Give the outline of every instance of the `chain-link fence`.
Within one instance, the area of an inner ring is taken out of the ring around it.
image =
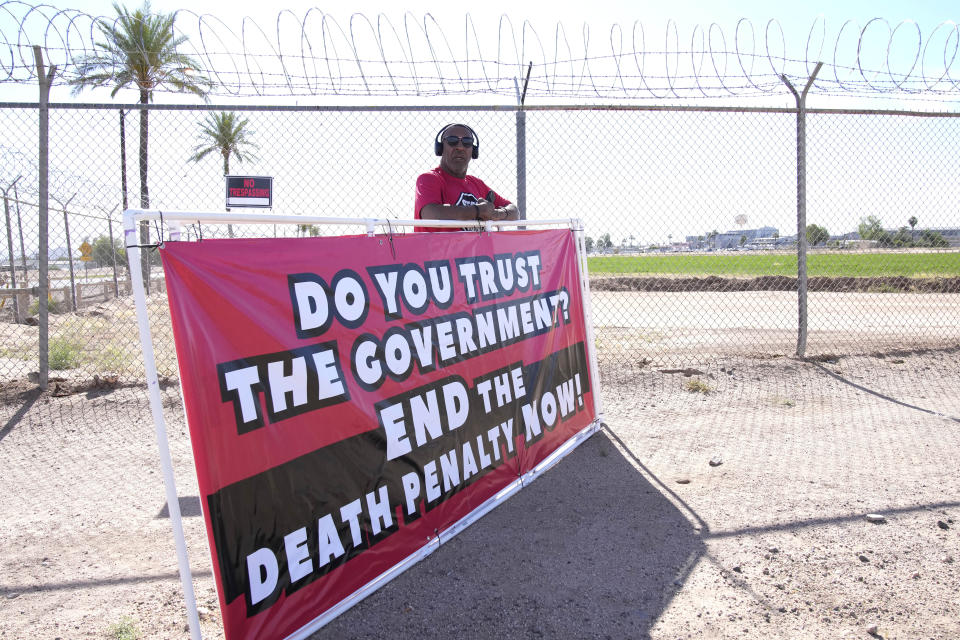
[[[437,165],[431,142],[443,123],[466,121],[480,134],[479,158],[469,168],[534,218],[582,217],[590,243],[589,263],[596,342],[609,422],[664,479],[724,446],[731,459],[748,450],[736,475],[746,486],[788,486],[806,502],[811,487],[845,486],[838,513],[862,507],[863,495],[897,495],[906,508],[941,501],[957,443],[926,437],[956,420],[954,394],[960,327],[959,118],[952,114],[811,111],[807,113],[806,227],[798,240],[807,242],[807,354],[818,363],[776,358],[796,353],[801,325],[798,274],[796,111],[780,109],[537,108],[522,113],[504,109],[243,108],[234,111],[249,124],[252,158],[230,165],[231,174],[274,176],[274,213],[410,219],[415,176]],[[0,105],[0,176],[6,225],[0,238],[0,467],[0,539],[5,550],[0,629],[46,637],[110,632],[130,617],[152,638],[184,637],[183,607],[148,402],[120,214],[122,208],[141,206],[139,106],[58,106],[50,110],[49,293],[49,392],[37,389],[39,337],[39,212],[35,105]],[[151,276],[148,308],[178,491],[205,637],[222,635],[191,451],[177,386],[177,370],[163,276],[155,251],[146,251]],[[161,210],[225,210],[224,166],[216,153],[194,163],[203,120],[227,108],[150,106],[146,204]],[[225,226],[192,224],[181,230],[182,240],[364,232],[364,227],[329,229],[309,225]],[[780,522],[783,507],[706,482],[703,491],[749,505],[756,522]],[[358,606],[342,624],[383,617],[384,606],[375,615]],[[843,480],[822,481],[853,458],[860,462]],[[793,537],[771,540],[744,530],[760,550]],[[403,605],[394,608],[408,618],[410,583],[401,583]],[[605,452],[591,468],[611,468],[620,458]],[[674,593],[656,580],[638,583],[644,591]],[[919,606],[905,624],[922,624],[929,611]],[[707,510],[704,517],[721,530],[722,516]],[[790,608],[791,592],[769,587]],[[632,512],[663,515],[651,506],[633,506]],[[577,467],[570,482],[583,487],[583,470]],[[930,545],[912,557],[938,558]],[[157,227],[150,227],[147,244],[161,240]],[[605,497],[621,507],[626,492]],[[629,493],[661,496],[656,488]],[[623,545],[611,536],[600,547]],[[808,546],[830,545],[814,536]]]
[[[798,273],[796,111],[784,109],[537,107],[521,113],[497,108],[234,108],[247,127],[246,161],[229,166],[230,173],[274,177],[274,213],[405,218],[413,217],[413,180],[436,163],[431,142],[444,123],[466,120],[478,131],[480,153],[469,169],[508,198],[520,201],[527,218],[582,217],[587,231],[598,351],[605,369],[625,375],[651,363],[664,366],[734,354],[794,354],[798,346]],[[808,288],[805,356],[955,345],[960,337],[960,157],[957,114],[836,111],[807,111],[806,227]],[[119,216],[124,205],[171,210],[225,210],[224,164],[218,152],[194,162],[191,158],[205,143],[200,124],[226,107],[58,106],[50,110],[49,321],[51,376],[83,381],[105,378],[136,383],[143,376]],[[37,372],[38,302],[37,108],[32,105],[1,105],[0,120],[4,131],[0,177],[6,215],[0,376],[9,381]],[[161,375],[174,380],[176,367],[157,252],[149,252],[153,323]],[[184,239],[332,233],[312,226],[227,227],[188,225]],[[147,126],[149,144],[141,148],[140,131]]]
[[[485,28],[480,15],[445,30],[433,16],[350,16],[349,23],[315,10],[281,12],[268,25],[179,11],[170,15],[180,60],[163,80],[213,80],[209,99],[233,105],[0,104],[0,194],[4,198],[0,259],[0,637],[183,637],[187,634],[164,485],[143,365],[121,217],[124,208],[225,211],[225,174],[273,177],[273,214],[410,219],[417,175],[438,165],[432,141],[446,122],[467,122],[479,133],[479,156],[469,168],[532,219],[580,217],[586,229],[594,331],[607,427],[569,461],[431,557],[317,634],[317,638],[397,633],[520,636],[691,635],[704,628],[726,636],[875,634],[954,637],[957,480],[960,365],[960,113],[862,110],[869,105],[956,111],[956,19],[934,25],[878,19],[829,29],[822,15],[812,24],[803,52],[787,45],[792,29],[740,20],[725,34],[718,22],[686,33],[671,20],[657,37],[640,23],[610,26],[609,49],[584,24],[582,46],[559,22],[541,39],[531,20]],[[147,18],[123,25],[74,10],[0,0],[7,57],[0,65],[8,99],[96,78],[95,57],[112,26],[137,30]],[[157,250],[143,250],[147,302],[169,447],[204,637],[223,637],[191,442],[184,416],[163,272]],[[364,233],[364,226],[185,224],[181,240]],[[245,132],[227,166],[209,133],[219,117]],[[91,100],[128,81],[111,62]],[[538,106],[438,106],[436,100],[514,101]],[[336,107],[364,96],[390,105],[409,98],[411,106]],[[140,245],[163,242],[162,224],[141,227]],[[807,89],[818,104],[855,105],[861,110],[805,109]],[[889,527],[863,523],[865,513],[887,514]],[[163,101],[172,83],[158,82],[147,97]],[[50,142],[37,145],[45,114]],[[891,579],[897,592],[872,587]],[[47,182],[37,174],[48,155]]]

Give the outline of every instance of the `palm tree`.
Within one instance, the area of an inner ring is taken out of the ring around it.
[[[911,238],[914,238],[914,229],[918,222],[918,220],[916,216],[912,216],[908,219],[908,223],[911,229]]]
[[[209,114],[200,126],[202,142],[195,149],[190,161],[198,162],[211,153],[216,152],[222,157],[224,175],[230,175],[230,159],[233,155],[239,163],[246,159],[250,160],[254,159],[252,152],[258,147],[249,139],[253,132],[248,128],[249,119],[240,117],[236,112],[219,112]],[[228,225],[228,236],[233,237],[232,225]]]
[[[707,234],[707,238],[710,242],[713,249],[716,249],[716,239],[719,234],[718,230],[713,230]]]
[[[96,23],[102,40],[95,43],[94,52],[77,59],[77,77],[70,81],[75,96],[86,87],[99,87],[112,86],[111,98],[123,88],[134,87],[139,90],[140,104],[147,105],[152,99],[154,90],[163,86],[204,97],[212,85],[209,80],[195,73],[200,64],[177,50],[187,40],[186,36],[175,36],[173,27],[176,14],[152,13],[149,0],[146,0],[142,8],[131,11],[117,3],[112,4],[118,18],[112,22],[101,20]],[[149,111],[143,107],[140,111],[140,134],[139,157],[141,208],[149,208],[148,173],[148,151]],[[149,226],[143,222],[140,229],[141,244],[148,243]],[[144,253],[143,267],[144,278],[149,290],[149,263]]]

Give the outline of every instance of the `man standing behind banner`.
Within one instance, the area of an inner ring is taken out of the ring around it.
[[[471,159],[477,159],[479,152],[479,139],[471,127],[461,124],[448,124],[439,131],[434,142],[434,153],[441,158],[439,167],[420,175],[416,181],[415,218],[425,220],[454,220],[465,221],[516,220],[520,217],[517,206],[493,191],[479,178],[466,174]],[[451,231],[457,229],[448,227],[415,227],[415,231]]]

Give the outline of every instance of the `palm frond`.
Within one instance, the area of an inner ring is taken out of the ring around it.
[[[114,2],[116,17],[112,22],[101,18],[96,25],[101,37],[95,43],[95,52],[74,60],[78,77],[69,80],[74,96],[86,87],[99,87],[113,85],[113,96],[122,88],[135,88],[152,94],[153,90],[165,85],[177,91],[192,93],[205,98],[214,83],[199,73],[200,63],[177,49],[188,40],[184,35],[177,36],[174,31],[175,14],[153,13],[148,0],[142,7],[132,11]]]
[[[194,154],[189,159],[193,161],[198,161],[215,151],[227,162],[232,156],[239,162],[256,159],[254,152],[259,148],[251,139],[253,132],[249,127],[249,119],[245,118],[234,112],[214,112],[208,114],[200,124],[200,142],[194,150]]]

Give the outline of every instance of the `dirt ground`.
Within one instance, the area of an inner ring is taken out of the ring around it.
[[[667,369],[607,370],[603,382],[604,428],[546,474],[312,637],[317,638],[387,638],[400,634],[428,638],[871,638],[957,638],[960,632],[960,348],[800,361],[792,358],[730,359]],[[6,387],[0,414],[0,639],[121,638],[123,629],[138,631],[140,638],[184,638],[188,635],[170,520],[167,516],[153,424],[142,388],[99,389],[59,396],[40,394],[26,384]],[[204,637],[223,637],[187,439],[176,388],[162,392]],[[867,520],[867,513],[885,516],[880,524]]]

